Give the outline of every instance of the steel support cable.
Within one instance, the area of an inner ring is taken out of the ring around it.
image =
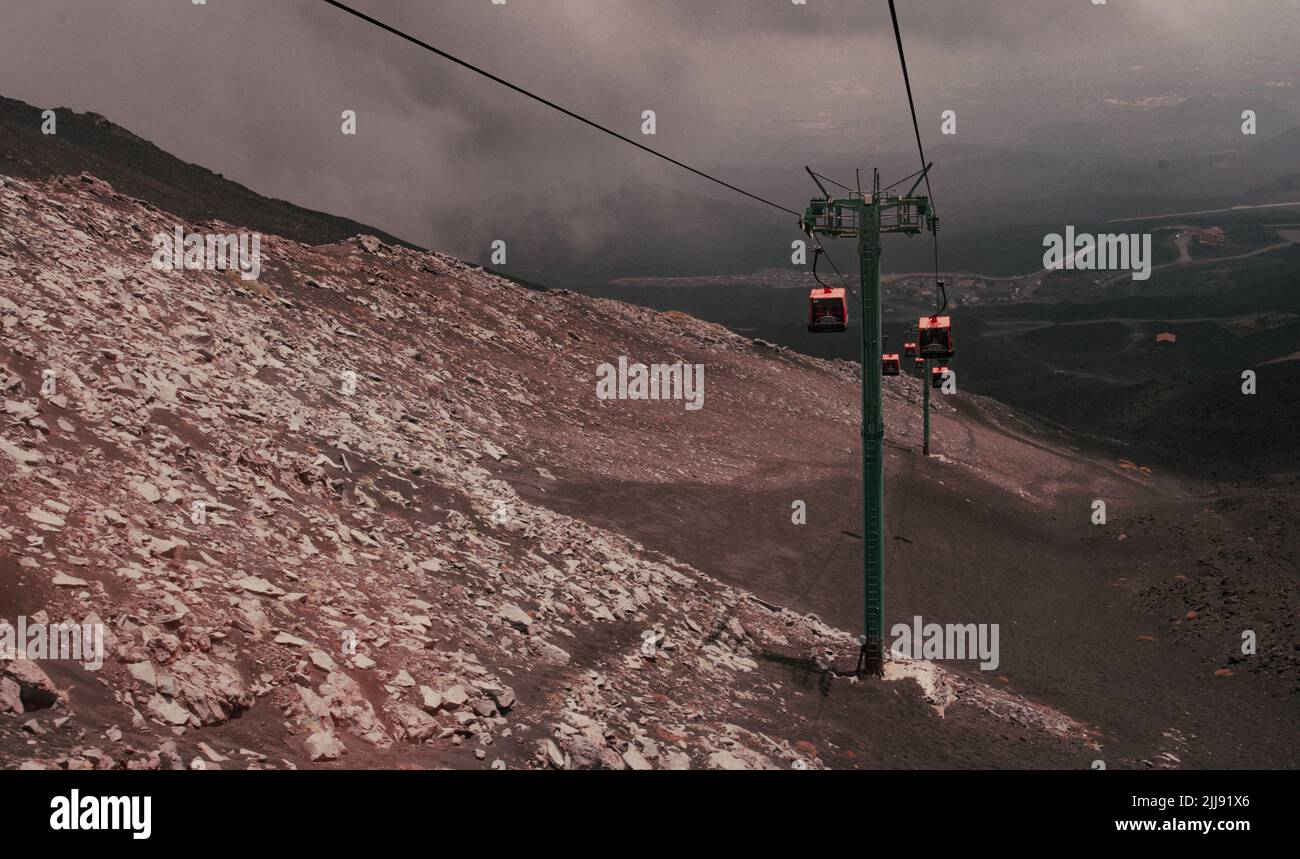
[[[813,173],[814,176],[825,180],[851,193],[858,193],[855,189],[829,177],[814,171],[808,171]]]
[[[694,174],[759,202],[801,218],[800,213],[747,191],[662,153],[500,77],[336,0],[322,0],[327,4],[448,60],[488,79],[600,131]]]
[[[914,172],[886,186],[882,187],[882,192],[887,191],[914,177],[918,176],[923,172],[925,168]]]
[[[802,219],[801,214],[708,174],[651,148],[487,71],[336,0],[322,0],[327,4],[420,47],[535,101],[707,180],[759,202]],[[824,575],[839,546],[838,540],[824,561],[821,569],[796,601],[803,598]],[[847,290],[857,296],[814,232],[813,237],[819,251],[824,255]],[[848,190],[854,190],[823,175],[822,178]],[[814,278],[816,261],[814,257]],[[859,498],[859,510],[862,502]]]
[[[894,0],[888,0],[888,4],[899,57],[921,165],[923,173],[932,213],[935,207],[926,160],[924,152],[903,44]],[[942,296],[942,304],[936,315],[946,308],[947,302],[946,289],[939,285],[939,243],[937,229],[932,230],[934,240],[934,266],[936,286]]]

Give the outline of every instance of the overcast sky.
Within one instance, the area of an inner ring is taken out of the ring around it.
[[[201,164],[266,194],[370,223],[416,242],[481,259],[483,218],[538,217],[572,199],[594,199],[646,181],[692,192],[713,193],[696,179],[314,0],[8,0],[0,36],[0,93],[42,106],[98,112],[183,159]],[[358,8],[674,156],[786,203],[804,163],[870,163],[872,149],[911,147],[910,126],[885,0],[565,0],[353,0]],[[935,141],[941,109],[960,107],[960,140],[999,142],[1014,139],[1019,124],[1065,117],[1119,74],[1118,97],[1171,87],[1217,93],[1226,85],[1221,69],[1251,63],[1292,99],[1300,16],[1297,0],[1032,0],[899,0],[900,15],[925,135]],[[658,136],[640,137],[641,111],[657,111]],[[340,134],[340,111],[358,111],[358,136]]]

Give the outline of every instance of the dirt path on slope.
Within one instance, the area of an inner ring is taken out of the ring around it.
[[[925,459],[905,445],[891,444],[886,449],[886,631],[919,615],[927,622],[999,624],[1001,663],[995,671],[980,673],[972,662],[948,665],[1059,708],[1102,732],[1103,754],[1111,766],[1170,765],[1166,752],[1186,766],[1220,767],[1298,765],[1300,760],[1288,728],[1295,709],[1250,678],[1215,678],[1212,669],[1227,657],[1224,641],[1165,641],[1166,620],[1145,611],[1134,596],[1196,568],[1194,549],[1172,536],[1170,525],[1186,521],[1199,504],[1179,483],[1132,479],[1115,467],[996,426],[981,410],[963,402],[958,415],[935,417],[933,457]],[[510,480],[523,495],[668,552],[727,582],[745,587],[768,601],[818,615],[837,627],[857,631],[862,625],[862,554],[858,450],[837,440],[821,453],[793,463],[783,442],[771,444],[772,465],[746,482],[663,483],[586,481],[581,474],[557,475],[559,481]],[[807,503],[808,525],[792,525],[789,511],[795,498]],[[1092,500],[1107,501],[1108,525],[1091,524]]]

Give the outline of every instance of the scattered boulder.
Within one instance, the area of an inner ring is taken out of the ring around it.
[[[24,707],[23,712],[51,707],[61,699],[61,694],[53,682],[37,663],[27,659],[16,659],[6,664],[2,675],[17,686],[19,699]],[[6,697],[12,699],[12,685]]]
[[[406,703],[398,703],[394,709],[394,714],[398,722],[402,727],[406,739],[411,742],[422,743],[438,733],[439,727],[437,720],[419,708]]]
[[[265,596],[283,596],[286,592],[263,578],[252,576],[245,576],[237,581],[236,585],[249,592]]]
[[[328,761],[335,760],[346,752],[346,747],[332,731],[318,730],[310,735],[306,742],[308,756],[313,761]]]
[[[507,621],[510,625],[519,630],[526,633],[532,623],[532,619],[529,614],[516,605],[508,603],[503,606],[500,611],[501,617]]]
[[[544,660],[557,665],[568,665],[572,657],[568,652],[546,640],[538,637],[529,638],[530,645],[534,652]]]
[[[438,711],[442,706],[442,696],[437,692],[427,686],[421,685],[419,689],[421,696],[421,705],[426,712],[433,713]]]
[[[464,705],[468,702],[469,698],[468,692],[461,685],[457,684],[450,687],[441,694],[442,705],[448,709],[455,709]]]

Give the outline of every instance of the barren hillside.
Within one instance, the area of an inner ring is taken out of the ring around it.
[[[887,622],[1000,623],[1001,667],[892,661],[886,681],[851,678],[861,607],[857,367],[770,348],[695,319],[567,293],[529,290],[448,257],[362,236],[318,246],[264,233],[259,280],[219,271],[162,271],[150,266],[155,234],[241,232],[247,225],[187,220],[86,174],[53,178],[0,176],[0,618],[103,620],[111,636],[100,671],[68,662],[9,662],[0,681],[0,764],[79,768],[205,766],[748,768],[904,766],[1255,766],[1297,765],[1295,584],[1287,530],[1247,532],[1263,501],[1198,498],[1199,489],[1093,457],[993,402],[963,395],[936,398],[936,458],[919,457],[919,387],[910,376],[887,380]],[[704,404],[597,399],[597,365],[628,361],[703,364]],[[1233,657],[1243,624],[1259,632],[1260,658]],[[1090,503],[1108,502],[1109,524],[1092,526]],[[642,653],[642,634],[663,633],[652,657]],[[793,502],[807,503],[808,524],[791,523]],[[836,655],[826,672],[809,655],[826,648]],[[1250,562],[1231,560],[1250,540]]]

